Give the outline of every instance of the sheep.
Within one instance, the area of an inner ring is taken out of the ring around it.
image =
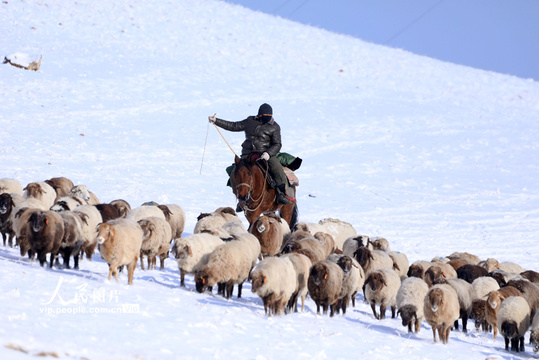
[[[477,329],[481,326],[484,332],[488,330],[488,324],[485,318],[485,310],[486,302],[485,300],[488,294],[492,291],[498,290],[499,286],[497,282],[491,277],[480,277],[472,282],[472,304],[468,312],[468,317],[474,320],[476,329]]]
[[[324,316],[326,314],[329,306],[330,310],[330,317],[333,317],[338,303],[340,299],[343,276],[343,270],[336,264],[328,260],[322,260],[312,265],[309,273],[308,284],[308,294],[315,303],[317,307],[317,314],[320,314],[320,307],[322,307]]]
[[[391,251],[390,248],[388,240],[384,238],[376,238],[373,240],[371,240],[372,246],[374,250],[380,250],[385,252],[388,253]]]
[[[48,184],[44,182],[32,182],[27,185],[24,189],[23,197],[26,199],[30,198],[34,198],[40,201],[46,209],[50,209],[53,205],[55,201],[56,197],[56,191]]]
[[[536,313],[532,321],[530,336],[530,343],[532,344],[534,353],[536,354],[539,350],[539,315]]]
[[[135,221],[135,222],[145,218],[152,217],[158,217],[164,220],[166,220],[165,214],[163,212],[159,207],[155,206],[144,206],[145,205],[133,209],[128,213],[126,218]]]
[[[206,232],[211,233],[218,236],[222,234],[222,230],[221,226],[226,223],[232,221],[241,222],[241,220],[233,209],[229,207],[225,207],[223,208],[217,208],[214,212],[210,213],[204,213],[200,214],[197,218],[197,222],[194,229],[193,233],[199,233]]]
[[[7,178],[4,178],[0,179],[0,194],[5,193],[11,194],[12,193],[20,195],[23,195],[23,189],[19,181],[15,179]]]
[[[386,307],[391,306],[392,318],[395,318],[396,312],[396,296],[401,284],[399,275],[391,268],[383,268],[371,272],[365,282],[365,298],[369,304],[370,302],[373,314],[376,319],[384,319]],[[379,305],[380,311],[380,315],[377,314],[376,309],[376,305]]]
[[[342,250],[343,254],[352,257],[359,247],[368,247],[369,250],[373,250],[372,245],[368,236],[364,235],[356,235],[358,236],[349,237],[344,241]]]
[[[17,198],[15,194],[6,193],[2,193],[0,196],[0,231],[2,235],[3,241],[3,245],[6,246],[6,239],[9,246],[12,247],[13,245],[13,238],[15,235],[12,224],[11,214],[13,210],[17,205],[13,197]]]
[[[70,211],[64,211],[59,213],[64,225],[64,236],[60,248],[60,253],[63,258],[63,264],[65,268],[69,269],[70,256],[73,256],[74,260],[74,268],[79,269],[79,259],[80,251],[85,242],[84,235],[82,228],[82,221],[78,215]]]
[[[467,261],[468,264],[476,265],[481,261],[479,257],[475,255],[467,253],[468,252],[455,252],[450,255],[446,257],[450,259],[450,260],[461,259]]]
[[[501,263],[497,260],[493,258],[488,258],[488,259],[479,263],[479,265],[487,270],[487,272],[491,272],[498,269],[510,273],[520,273],[525,270],[519,265],[513,262],[501,262]]]
[[[428,269],[431,266],[435,265],[434,263],[427,261],[420,260],[416,261],[409,267],[407,275],[409,277],[418,277],[422,279],[423,279],[425,273]]]
[[[320,241],[323,246],[325,250],[326,257],[333,253],[336,249],[335,244],[335,242],[332,235],[329,234],[324,232],[316,232],[313,237],[319,241]]]
[[[253,252],[246,243],[250,240],[242,240],[230,241],[218,246],[209,254],[207,263],[195,272],[195,281],[196,289],[199,293],[203,293],[208,287],[212,287],[218,283],[225,283],[224,295],[226,299],[231,299],[234,284],[238,284],[238,298],[241,298],[241,290],[243,282],[247,279],[252,268],[258,257],[258,253],[253,258]],[[257,244],[258,240],[254,238]]]
[[[512,279],[516,279],[521,278],[521,279],[525,278],[519,275],[521,274],[515,273],[509,273],[505,271],[498,269],[496,269],[487,274],[488,277],[491,277],[495,279],[498,283],[500,287],[502,287],[506,285],[508,281]]]
[[[493,327],[493,338],[496,339],[497,337],[497,314],[500,306],[503,301],[507,298],[511,296],[522,296],[522,293],[517,289],[511,286],[507,286],[509,287],[504,287],[497,290],[489,292],[486,299],[485,316],[487,323]]]
[[[224,241],[226,241],[234,239],[234,236],[238,236],[248,232],[243,223],[238,222],[234,221],[230,221],[222,225],[221,227],[224,231],[224,234],[220,236]]]
[[[344,241],[350,237],[357,235],[356,231],[350,223],[345,222],[338,219],[327,218],[319,221],[318,224],[312,224],[301,222],[296,224],[295,230],[302,230],[311,232],[313,235],[317,232],[321,231],[329,234],[333,236],[335,243],[335,247],[341,251],[343,250],[343,245]]]
[[[117,208],[121,218],[126,218],[128,213],[131,211],[131,207],[129,203],[126,201],[122,199],[119,199],[112,201],[109,203]]]
[[[91,260],[93,254],[97,245],[97,225],[103,222],[101,215],[95,206],[89,205],[83,205],[75,208],[73,212],[79,216],[81,221],[84,237],[84,243],[81,249],[81,253],[85,253],[87,259]]]
[[[328,260],[334,262],[340,266],[343,271],[343,279],[340,297],[340,300],[337,307],[337,314],[341,310],[343,311],[343,315],[346,314],[346,311],[351,299],[355,307],[355,297],[357,292],[361,290],[365,282],[365,276],[362,267],[358,264],[356,260],[346,255],[340,254],[331,254],[328,258]]]
[[[390,251],[388,254],[392,260],[393,264],[392,268],[396,271],[401,279],[401,281],[407,278],[407,274],[409,269],[409,262],[407,256],[403,253],[396,251]]]
[[[525,352],[524,341],[524,336],[530,325],[530,308],[527,301],[523,297],[515,296],[510,296],[503,301],[498,310],[497,325],[499,332],[503,335],[505,342],[505,350],[509,350],[508,345],[511,340],[511,351],[520,352]]]
[[[56,177],[44,181],[48,184],[54,189],[56,193],[56,196],[55,203],[59,198],[63,197],[68,196],[69,193],[71,189],[74,185],[72,181],[64,177]]]
[[[26,233],[26,225],[28,222],[30,214],[34,211],[41,210],[47,210],[40,200],[32,198],[21,200],[12,210],[10,217],[13,231],[16,237],[16,245],[19,245],[21,256],[25,256],[28,251],[29,258],[32,260],[34,253],[27,240]]]
[[[458,296],[455,290],[449,285],[440,284],[432,286],[427,293],[424,300],[424,312],[426,321],[432,327],[434,342],[437,343],[436,331],[443,344],[448,344],[449,336],[452,324],[459,318],[459,307]]]
[[[160,267],[162,271],[164,268],[164,261],[168,254],[172,237],[172,231],[170,225],[167,221],[157,217],[150,217],[142,219],[137,222],[140,226],[143,232],[143,238],[140,250],[140,265],[142,270],[145,270],[144,265],[143,256],[147,256],[148,265],[148,269],[156,269],[156,256],[160,256]]]
[[[266,315],[282,315],[288,302],[297,288],[296,272],[290,259],[285,257],[281,258],[277,257],[266,257],[264,260],[260,261],[256,267],[251,271],[252,288],[252,292],[257,294],[261,298],[263,302]]]
[[[265,213],[254,221],[250,227],[249,232],[255,236],[259,240],[261,248],[261,254],[263,257],[274,256],[280,251],[282,244],[284,235],[280,220],[278,216]]]
[[[143,232],[139,224],[132,220],[120,218],[99,224],[98,229],[97,242],[99,245],[99,251],[102,257],[109,265],[109,271],[108,280],[110,281],[113,273],[118,282],[118,267],[126,265],[128,273],[128,285],[132,285],[134,273],[140,252],[143,238]]]
[[[86,201],[81,198],[74,196],[65,196],[57,199],[53,205],[54,206],[51,206],[50,210],[58,212],[63,211],[70,211],[74,210],[77,206],[85,205],[89,204]]]
[[[159,205],[158,207],[162,209],[164,213],[166,220],[170,225],[172,233],[171,234],[172,237],[171,240],[176,239],[182,237],[185,226],[185,214],[183,210],[179,205],[173,204],[169,204],[165,205]],[[165,206],[169,211],[165,212],[164,209]]]
[[[299,240],[289,242],[283,250],[283,254],[284,253],[296,252],[301,249],[305,249],[311,251],[314,256],[313,263],[326,259],[327,255],[326,254],[326,250],[323,244],[318,240],[311,238],[306,238]]]
[[[202,233],[198,234],[194,234],[175,240],[172,249],[172,253],[177,262],[180,273],[180,286],[185,287],[185,274],[193,274],[204,265],[206,264],[210,253],[218,246],[223,244],[223,240],[214,235],[206,233]]]
[[[444,284],[451,286],[456,292],[458,297],[459,307],[459,318],[462,319],[462,329],[464,333],[467,333],[468,312],[472,304],[472,285],[464,280],[456,278],[450,278],[448,279],[442,278],[434,280],[433,285]],[[459,329],[458,318],[454,323],[454,327],[457,331]]]
[[[402,325],[408,328],[408,332],[419,332],[421,324],[424,318],[424,300],[429,288],[425,281],[416,277],[409,277],[411,278],[404,279],[401,284],[396,295],[397,317],[400,313],[402,320]]]
[[[103,222],[107,222],[107,221],[115,219],[120,218],[120,215],[117,208],[113,205],[104,203],[100,203],[100,204],[91,205],[94,206],[100,212],[102,219]]]
[[[298,240],[309,238],[312,238],[313,235],[309,232],[308,232],[301,230],[296,230],[296,231],[286,234],[283,238],[283,242],[281,248],[280,253],[284,253],[288,250],[284,250],[287,248],[290,248],[290,244]]]
[[[46,262],[46,254],[50,254],[50,261],[49,268],[52,268],[54,260],[60,249],[61,243],[64,236],[64,224],[62,219],[56,212],[44,210],[46,211],[36,211],[32,212],[26,225],[26,235],[28,243],[32,249],[36,254],[41,266],[43,266]]]
[[[531,270],[527,270],[525,271],[520,273],[521,276],[526,279],[530,281],[535,283],[539,283],[539,273],[535,271]]]
[[[93,192],[89,191],[86,185],[78,185],[72,187],[69,192],[69,195],[79,197],[83,199],[90,205],[95,205],[100,203],[99,199],[97,197]]]
[[[433,283],[433,281],[439,278],[457,278],[457,274],[453,267],[448,264],[440,263],[435,263],[427,269],[423,277],[426,283],[431,287]]]
[[[487,270],[482,267],[478,265],[467,264],[462,266],[456,271],[457,277],[471,283],[476,279],[483,276],[487,276],[488,274]]]
[[[288,311],[292,311],[297,312],[297,301],[300,297],[302,302],[301,306],[301,310],[303,313],[304,309],[305,299],[308,292],[308,288],[307,285],[309,273],[312,263],[310,259],[306,256],[302,254],[296,253],[289,253],[291,254],[286,254],[280,257],[289,259],[294,267],[295,271],[296,279],[296,290],[292,295],[288,303],[287,307]]]
[[[530,314],[530,318],[534,319],[533,318],[539,307],[539,285],[524,279],[513,279],[509,281],[505,286],[512,286],[519,290],[528,303],[531,309]]]
[[[383,251],[377,250],[370,250],[365,247],[359,247],[354,254],[354,257],[362,267],[367,278],[371,272],[379,269],[388,268],[393,268],[393,261],[389,255]]]
[[[464,265],[466,265],[469,263],[465,260],[461,259],[453,259],[455,260],[451,260],[447,263],[450,265],[456,270],[457,270]]]

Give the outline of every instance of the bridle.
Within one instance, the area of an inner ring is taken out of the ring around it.
[[[248,192],[246,196],[246,199],[242,208],[247,211],[253,212],[259,209],[264,202],[265,197],[267,191],[263,187],[259,198],[253,199],[251,195],[253,188],[253,177],[251,171],[250,179],[250,183],[240,183],[235,186],[236,194],[240,193],[238,190],[240,186],[245,186],[248,188]],[[267,182],[269,166],[266,161],[266,169],[263,169],[260,167],[263,172],[264,170],[264,184]],[[247,202],[249,199],[251,203],[255,203],[259,202],[257,206],[251,209],[247,206]],[[253,166],[260,166],[257,164],[253,164]],[[239,195],[236,195],[237,200]]]

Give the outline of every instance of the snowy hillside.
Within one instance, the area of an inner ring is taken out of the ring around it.
[[[270,103],[283,134],[283,150],[303,158],[298,199],[301,221],[313,222],[330,217],[349,221],[360,234],[387,237],[393,249],[406,253],[411,262],[461,251],[518,263],[539,272],[539,230],[539,83],[450,64],[283,20],[218,1],[118,1],[1,1],[2,57],[17,53],[42,56],[40,71],[28,71],[8,65],[0,65],[0,123],[3,133],[0,149],[0,178],[16,178],[23,184],[62,175],[87,186],[105,203],[122,197],[136,207],[146,201],[180,204],[187,216],[186,233],[192,233],[198,214],[236,203],[224,171],[235,156],[214,128],[208,128],[208,114],[237,121],[255,113],[262,102]],[[512,358],[500,337],[493,341],[492,334],[451,332],[449,345],[433,344],[430,326],[424,323],[419,335],[409,335],[399,319],[374,320],[369,306],[361,302],[345,316],[317,316],[315,304],[309,299],[306,312],[267,319],[260,299],[245,285],[242,299],[196,294],[192,277],[187,278],[187,289],[179,288],[179,275],[174,259],[167,259],[165,271],[135,271],[134,285],[128,287],[125,273],[119,283],[107,281],[108,267],[97,253],[92,262],[82,261],[80,270],[48,270],[19,256],[19,250],[0,247],[1,358],[29,358],[42,352],[64,358],[143,358],[338,359],[368,357],[374,359]],[[228,142],[239,152],[243,134],[225,133]],[[209,134],[200,175],[203,150],[207,130]],[[533,352],[527,344],[525,358]]]

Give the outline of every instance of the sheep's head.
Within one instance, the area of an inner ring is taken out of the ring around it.
[[[353,264],[353,260],[348,256],[343,256],[338,259],[337,264],[338,265],[340,266],[344,273],[344,275],[348,275],[352,268]]]
[[[311,267],[310,276],[311,278],[312,276],[313,283],[318,286],[320,285],[328,279],[329,273],[328,269],[325,265],[320,263],[316,263]]]
[[[111,202],[110,204],[116,207],[117,208],[120,215],[120,217],[125,218],[127,217],[127,215],[131,209],[130,205],[125,200],[119,199]]]
[[[38,198],[36,199],[41,199],[44,192],[40,184],[33,182],[35,183],[29,183],[23,190],[27,191],[26,192],[27,197]]]
[[[184,260],[188,258],[188,257],[192,255],[192,250],[188,244],[184,244],[177,247],[174,247],[173,250],[175,254],[175,258],[178,260]]]
[[[264,233],[266,231],[270,228],[269,219],[270,218],[264,217],[259,217],[255,222],[253,229],[257,229],[255,230],[260,234]]]
[[[397,317],[400,313],[402,320],[402,325],[404,326],[408,326],[414,322],[415,321],[417,321],[417,310],[416,306],[410,304],[403,306],[398,310],[397,315]]]
[[[207,272],[207,267],[205,267],[195,273],[195,287],[197,291],[197,292],[202,293],[209,287],[213,286],[215,284],[210,284],[210,277],[208,273]]]
[[[539,329],[532,329],[530,335],[530,343],[532,344],[534,353],[535,353],[539,352]]]
[[[365,282],[365,286],[370,285],[371,290],[374,292],[381,290],[384,286],[388,286],[387,285],[384,274],[380,272],[376,271],[371,273]]]
[[[166,220],[169,221],[170,221],[171,216],[173,215],[168,206],[164,205],[157,205],[158,208],[162,211],[164,215]]]
[[[70,195],[81,198],[86,201],[90,201],[90,194],[87,188],[87,186],[83,185],[77,185],[70,189]]]
[[[367,267],[374,258],[370,250],[365,247],[359,247],[353,254],[358,262],[363,268]]]
[[[378,238],[372,242],[373,249],[377,250],[381,250],[387,252],[391,251],[390,250],[389,243],[386,238]]]
[[[114,227],[110,224],[106,223],[102,223],[98,225],[97,229],[98,233],[97,238],[97,243],[101,245],[102,244],[106,241],[108,240],[112,240],[114,238],[115,232]]]
[[[255,269],[251,274],[252,286],[252,293],[256,292],[263,287],[266,282],[267,282],[267,278],[263,272],[259,270]]]
[[[68,205],[66,201],[62,200],[58,201],[50,208],[50,210],[58,212],[66,211],[70,210]]]
[[[31,214],[31,215],[29,219],[29,223],[31,224],[33,232],[37,233],[39,232],[47,226],[49,222],[49,220],[47,216],[44,212],[40,211],[36,211]]]
[[[506,337],[510,339],[519,336],[517,323],[513,320],[505,320],[501,325],[500,329],[502,334]]]
[[[488,273],[487,277],[488,276],[494,278],[500,287],[502,287],[506,285],[507,283],[504,276],[501,272],[491,271],[493,272]]]
[[[434,281],[435,280],[441,278],[445,278],[445,275],[443,271],[439,266],[435,265],[433,265],[426,271],[423,278],[431,287]]]
[[[4,194],[0,194],[0,214],[5,214],[11,209],[16,206],[15,205],[11,195],[7,193],[2,193]]]
[[[335,243],[334,240],[333,236],[327,233],[323,232],[316,232],[313,237],[318,240],[322,243],[325,244],[329,244],[327,243],[333,244]],[[332,253],[334,249],[331,249]]]
[[[409,268],[407,275],[409,277],[415,277],[423,279],[424,272],[422,267],[421,266],[416,264],[412,264]]]
[[[364,235],[361,235],[353,237],[353,241],[354,240],[358,242],[358,247],[366,247],[370,240],[370,239],[368,236]]]
[[[444,293],[442,289],[440,288],[432,288],[427,295],[428,301],[428,303],[431,309],[434,313],[445,304]]]
[[[491,291],[487,296],[486,301],[486,305],[492,309],[497,310],[501,304],[501,303],[504,299],[504,297],[497,291]]]
[[[146,240],[151,237],[153,232],[155,231],[155,227],[154,223],[153,223],[147,219],[142,219],[138,221],[138,223],[143,231],[143,241]]]

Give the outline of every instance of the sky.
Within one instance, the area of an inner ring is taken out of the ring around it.
[[[246,7],[331,31],[356,37],[366,41],[402,49],[418,54],[454,63],[539,81],[539,1],[531,0],[353,0],[225,0],[230,3],[239,4]]]

